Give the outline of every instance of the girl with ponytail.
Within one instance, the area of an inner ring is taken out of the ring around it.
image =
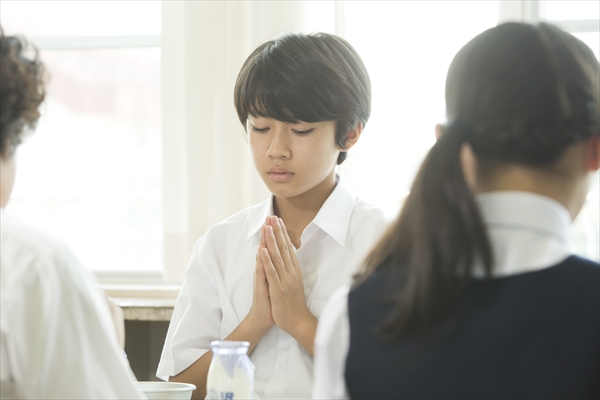
[[[593,175],[600,167],[599,88],[599,64],[592,51],[578,39],[549,24],[508,23],[492,28],[475,37],[458,52],[449,69],[446,82],[447,124],[435,127],[438,140],[424,160],[398,218],[368,256],[353,285],[334,294],[321,317],[315,344],[315,398],[596,398],[600,397],[600,269],[597,263],[570,254],[566,229],[582,208]]]

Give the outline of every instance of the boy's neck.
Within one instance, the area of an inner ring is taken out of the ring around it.
[[[316,216],[324,203],[331,194],[336,186],[335,172],[317,186],[307,192],[295,197],[290,198],[274,197],[273,207],[275,215],[283,219],[285,225],[292,244],[298,249],[301,245],[301,236],[305,228]]]

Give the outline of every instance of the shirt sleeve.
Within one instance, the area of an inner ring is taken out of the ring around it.
[[[11,325],[2,327],[2,350],[8,353],[3,356],[10,369],[12,383],[18,398],[139,399],[144,397],[138,390],[136,380],[117,342],[116,333],[104,295],[98,288],[92,275],[82,266],[68,249],[58,249],[51,255],[37,258],[27,269],[28,276],[23,287],[3,311],[8,313],[7,322]]]
[[[346,357],[349,349],[350,331],[347,306],[349,286],[344,286],[334,293],[323,310],[317,329],[315,340],[315,348],[313,394],[313,399],[349,399],[344,378]]]
[[[206,260],[209,246],[206,235],[194,245],[186,273],[186,277],[177,300],[169,326],[156,376],[161,379],[168,380],[169,376],[174,376],[186,369],[210,349],[210,341],[221,339],[221,330],[222,310],[214,274],[210,270],[211,262]]]

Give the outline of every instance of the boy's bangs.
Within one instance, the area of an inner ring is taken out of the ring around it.
[[[250,78],[244,88],[241,100],[241,111],[253,116],[271,118],[287,123],[308,122],[317,122],[337,119],[341,117],[322,105],[331,104],[330,100],[323,99],[323,94],[318,91],[310,90],[311,85],[306,82],[290,82],[280,75],[263,73],[264,74],[255,74],[254,79]]]
[[[290,123],[295,123],[301,121],[290,108],[285,106],[289,101],[283,96],[277,94],[269,87],[262,86],[257,88],[250,88],[246,93],[246,97],[244,100],[244,107],[247,111],[247,114],[257,117],[271,118],[280,121]]]

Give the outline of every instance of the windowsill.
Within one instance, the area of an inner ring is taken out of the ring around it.
[[[175,303],[181,287],[181,285],[172,285],[164,284],[158,285],[136,284],[100,284],[101,289],[119,305],[123,311],[124,319],[130,321],[170,321]]]
[[[126,321],[170,321],[175,304],[176,299],[159,299],[137,298],[113,298],[117,305],[119,305],[123,311],[123,316]]]
[[[152,270],[146,271],[116,271],[96,270],[94,273],[99,283],[105,286],[154,286],[158,287],[167,286],[173,286],[173,284],[165,283],[163,275],[161,271],[156,271]]]
[[[104,284],[100,283],[100,288],[106,292],[109,297],[120,298],[136,298],[159,299],[176,299],[179,294],[182,285],[174,284]]]

